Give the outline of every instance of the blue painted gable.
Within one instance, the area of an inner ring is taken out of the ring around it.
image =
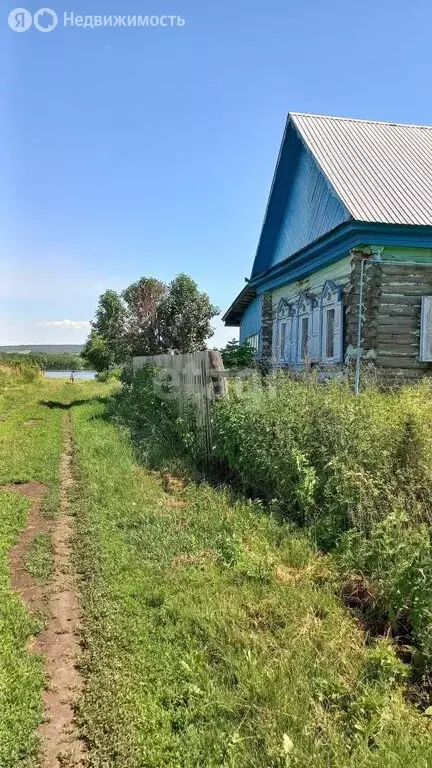
[[[248,337],[260,332],[261,324],[261,306],[262,300],[261,296],[257,296],[246,309],[242,317],[240,327],[240,343],[245,342]]]
[[[292,124],[288,122],[271,191],[265,219],[252,272],[252,278],[256,276],[310,244],[339,225],[351,218],[348,211],[338,197],[308,149],[301,140]]]

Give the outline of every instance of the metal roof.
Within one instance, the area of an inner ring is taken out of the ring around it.
[[[295,113],[290,113],[290,118],[336,192],[354,219],[361,221],[395,224],[432,225],[432,127],[400,124]]]

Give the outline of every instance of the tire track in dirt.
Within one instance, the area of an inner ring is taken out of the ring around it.
[[[20,494],[29,500],[31,504],[28,514],[26,526],[20,535],[18,541],[11,550],[9,556],[11,588],[20,595],[31,612],[45,618],[47,610],[47,596],[43,586],[38,583],[28,571],[25,566],[31,545],[36,535],[51,533],[51,523],[42,516],[41,508],[46,489],[42,483],[34,481],[26,483],[14,483],[1,486],[1,491]],[[29,644],[29,650],[37,650],[35,640]]]
[[[63,440],[60,470],[60,515],[53,521],[47,521],[40,512],[45,488],[40,482],[3,486],[2,490],[17,492],[26,496],[32,503],[26,526],[10,555],[11,585],[21,596],[31,611],[41,613],[46,617],[45,629],[29,643],[29,651],[44,654],[47,684],[44,694],[44,720],[37,730],[41,742],[40,759],[42,768],[76,768],[84,764],[85,751],[74,721],[74,707],[82,687],[82,679],[76,665],[81,651],[76,634],[79,628],[80,614],[75,577],[71,559],[71,541],[73,534],[73,520],[68,513],[69,507],[69,492],[73,482],[72,462],[73,450],[70,412],[64,413],[62,422]],[[54,557],[54,572],[48,585],[38,585],[25,568],[27,554],[35,535],[40,532],[51,533]]]
[[[76,585],[71,559],[71,541],[73,534],[72,518],[68,515],[69,503],[69,492],[73,482],[72,464],[73,454],[70,412],[63,414],[63,446],[60,470],[61,484],[60,515],[56,522],[52,535],[54,555],[54,574],[50,585],[49,604],[51,618],[45,631],[40,637],[46,661],[46,667],[50,685],[44,697],[46,719],[40,728],[43,763],[46,768],[55,768],[62,766],[77,766],[82,764],[84,749],[74,724],[74,705],[82,687],[82,678],[76,666],[80,651],[77,635],[80,616]]]

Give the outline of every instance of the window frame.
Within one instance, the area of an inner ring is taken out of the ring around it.
[[[275,320],[274,333],[274,357],[275,361],[278,366],[283,365],[288,363],[290,357],[289,352],[287,355],[287,349],[292,332],[292,316],[291,307],[286,299],[282,298],[279,302]]]
[[[326,281],[320,298],[321,310],[321,327],[320,350],[320,362],[327,365],[333,365],[342,362],[343,354],[343,306],[341,298],[341,288],[332,281]],[[327,355],[327,332],[328,326],[327,313],[334,309],[333,353],[332,357]]]
[[[303,367],[312,359],[310,354],[311,350],[312,334],[312,323],[313,301],[307,292],[302,292],[299,296],[297,304],[297,327],[296,364]],[[308,327],[306,347],[307,347],[306,354],[303,348],[303,323],[306,319],[308,323]]]
[[[312,294],[308,291],[303,291],[291,300],[284,297],[279,300],[274,320],[273,331],[273,360],[277,366],[289,365],[295,368],[303,368],[309,363],[328,365],[334,365],[342,362],[343,356],[343,315],[342,288],[330,280],[325,282],[321,292],[317,295]],[[330,310],[334,310],[333,356],[327,356],[327,315]],[[303,345],[303,330],[306,319],[308,324],[306,350],[302,349]]]
[[[432,296],[429,295],[421,297],[421,307],[420,330],[420,343],[419,358],[421,362],[432,362]],[[430,351],[428,353],[428,346]]]
[[[259,342],[260,336],[259,332],[258,332],[248,336],[246,339],[246,343],[251,347],[253,348],[255,355],[258,355],[259,351]],[[252,339],[255,340],[256,338],[256,343],[251,341]]]

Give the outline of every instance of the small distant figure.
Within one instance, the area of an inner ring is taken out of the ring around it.
[[[70,378],[70,382],[73,383],[74,383],[75,379],[75,371],[71,371]]]

